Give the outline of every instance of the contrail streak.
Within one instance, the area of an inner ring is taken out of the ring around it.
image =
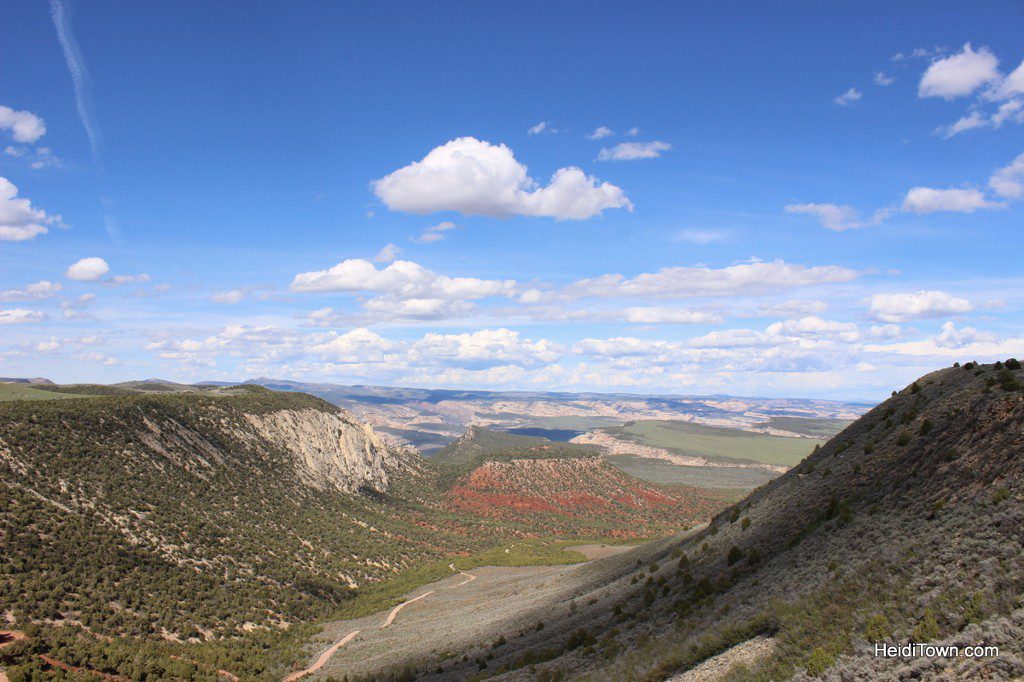
[[[68,9],[63,0],[51,0],[51,14],[73,83],[77,110],[81,121],[89,140],[94,160],[97,166],[101,166],[102,135],[94,118],[89,89],[90,83],[89,75],[71,25]]]

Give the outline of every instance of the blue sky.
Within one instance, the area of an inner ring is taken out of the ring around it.
[[[44,375],[58,381],[108,381],[157,376],[186,381],[267,375],[296,379],[403,385],[801,396],[876,399],[930,369],[954,362],[1024,355],[1024,276],[1019,247],[1024,217],[1024,12],[1019,3],[783,3],[778,5],[633,3],[436,4],[258,3],[244,12],[229,3],[4,2],[0,3],[0,307],[0,375]]]

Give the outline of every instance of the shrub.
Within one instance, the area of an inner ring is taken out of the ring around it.
[[[884,614],[879,613],[872,616],[868,621],[865,627],[865,638],[870,643],[877,643],[886,641],[891,638],[892,632],[892,628],[890,622]]]
[[[829,668],[832,666],[835,660],[835,656],[827,651],[822,647],[816,647],[810,654],[805,662],[805,666],[808,674],[815,677],[820,676]]]
[[[907,445],[910,441],[910,436],[907,432],[902,432],[898,437],[896,442],[898,446],[903,446]]]
[[[1010,493],[1008,489],[1004,486],[995,490],[992,496],[992,504],[998,504],[1002,502],[1010,497]]]
[[[911,634],[911,640],[914,642],[926,642],[937,638],[940,634],[940,630],[934,612],[930,609],[926,609],[921,619],[914,629]]]
[[[933,429],[933,424],[930,419],[925,419],[921,424],[919,431],[919,435],[923,436],[929,433]]]
[[[921,392],[921,386],[916,382],[914,382],[910,387],[912,395],[913,394],[917,394]]]
[[[741,527],[744,531],[745,530],[749,528],[751,524],[749,517],[744,517],[741,523]]]
[[[1022,365],[1020,361],[1015,358],[1011,358],[1006,361],[1005,367],[1010,370],[1017,370],[1021,369]]]
[[[731,566],[741,560],[743,556],[743,552],[737,546],[733,545],[730,549],[727,556],[727,565]]]

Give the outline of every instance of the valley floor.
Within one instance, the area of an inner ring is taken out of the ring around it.
[[[487,566],[464,572],[454,572],[452,576],[419,588],[404,596],[404,606],[399,613],[383,611],[358,619],[328,623],[317,637],[315,658],[344,642],[331,656],[314,661],[303,679],[353,678],[399,668],[408,664],[443,663],[457,652],[478,651],[477,656],[486,657],[486,651],[496,643],[513,639],[518,632],[543,627],[544,614],[560,609],[575,609],[573,600],[587,594],[592,584],[619,575],[635,565],[636,559],[646,555],[648,546],[590,544],[570,548],[588,557],[586,563],[552,566],[501,567]],[[322,664],[313,672],[312,665]]]

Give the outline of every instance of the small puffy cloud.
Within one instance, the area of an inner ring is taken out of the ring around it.
[[[456,224],[450,221],[444,221],[435,225],[425,228],[419,236],[412,238],[412,241],[422,244],[429,244],[445,239],[445,232],[457,228]]]
[[[946,315],[972,312],[974,308],[970,301],[952,296],[946,292],[935,290],[907,293],[880,294],[870,297],[869,314],[872,318],[889,323],[900,323],[912,319],[938,317]]]
[[[373,187],[376,194],[390,210],[419,214],[456,210],[465,215],[483,215],[501,217],[515,215],[551,217],[561,220],[580,220],[594,217],[611,208],[633,208],[621,188],[587,175],[579,168],[568,167],[557,170],[547,186],[542,187],[527,174],[527,168],[516,160],[511,150],[504,144],[494,145],[469,136],[451,141],[432,150],[422,160],[408,165],[374,182]]]
[[[45,319],[45,315],[38,311],[15,308],[13,309],[0,309],[0,325],[30,323],[40,322]]]
[[[592,140],[598,140],[603,139],[610,136],[615,133],[609,128],[604,126],[600,126],[590,133],[587,137]]]
[[[869,328],[868,333],[872,338],[887,339],[891,339],[898,338],[903,332],[902,328],[896,324],[884,324],[882,325],[874,325]]]
[[[999,169],[990,177],[989,186],[993,192],[1005,199],[1014,200],[1024,199],[1024,152],[1013,160],[1008,166]]]
[[[638,136],[640,133],[640,129],[636,127],[632,127],[625,133],[627,136],[634,137]]]
[[[31,169],[38,170],[50,167],[59,168],[63,166],[63,161],[53,154],[52,150],[48,147],[40,147],[32,148],[24,146],[9,146],[5,148],[3,153],[7,156],[27,160]]]
[[[675,298],[706,296],[762,295],[789,288],[851,281],[859,276],[856,271],[839,266],[804,266],[778,260],[771,262],[751,262],[720,268],[696,267],[676,267],[664,268],[654,273],[644,273],[629,279],[618,273],[580,280],[565,288],[564,294],[573,297],[619,297],[642,298],[648,297]]]
[[[449,299],[476,299],[512,293],[515,285],[514,280],[485,280],[474,278],[454,278],[438,274],[414,262],[398,260],[379,270],[371,261],[360,259],[348,259],[326,270],[301,273],[295,276],[290,288],[296,292],[360,292],[365,291],[392,294],[403,298],[430,297]]]
[[[92,282],[99,281],[110,272],[110,266],[104,259],[97,257],[87,257],[80,260],[69,266],[65,273],[65,277],[74,281]]]
[[[395,260],[401,252],[403,250],[392,243],[388,243],[374,256],[373,261],[377,263],[389,263]]]
[[[918,88],[918,97],[939,97],[950,100],[971,94],[984,85],[999,79],[998,60],[985,46],[975,52],[968,42],[961,52],[951,56],[933,61],[920,80]]]
[[[999,208],[1001,204],[990,202],[986,199],[983,193],[975,189],[939,189],[924,187],[914,187],[907,192],[903,204],[903,210],[922,215],[940,211],[970,213],[980,209]]]
[[[654,307],[630,307],[622,311],[623,318],[626,322],[641,324],[710,324],[722,322],[722,317],[718,313],[665,307]]]
[[[7,130],[14,141],[23,144],[33,144],[47,132],[43,119],[30,112],[26,111],[17,111],[7,106],[0,105],[0,130]]]
[[[233,305],[243,301],[249,293],[249,289],[245,288],[238,288],[230,290],[216,293],[211,296],[210,301],[217,303]]]
[[[557,133],[559,130],[552,128],[547,122],[543,121],[528,129],[527,134],[531,136],[547,133]]]
[[[895,82],[895,79],[888,75],[884,71],[875,72],[874,79],[874,84],[884,87],[890,85]]]
[[[858,211],[847,205],[839,205],[828,203],[789,204],[785,208],[787,213],[815,215],[823,227],[836,231],[842,231],[879,225],[891,215],[890,209],[882,209],[875,212],[869,220],[861,220]]]
[[[41,234],[46,234],[48,230],[47,226],[53,226],[64,227],[60,215],[48,215],[44,210],[33,207],[29,199],[23,198],[18,198],[18,188],[6,178],[0,177],[0,241],[20,241],[29,240]]]
[[[55,283],[47,280],[44,280],[28,285],[21,289],[16,289],[0,291],[0,301],[14,301],[37,300],[51,298],[61,291],[64,287],[59,283]]]
[[[863,96],[861,92],[854,87],[850,87],[847,91],[837,96],[833,99],[834,103],[841,106],[845,106],[860,100]]]
[[[646,159],[659,158],[662,152],[671,150],[671,144],[659,141],[650,142],[624,142],[610,148],[601,149],[597,158],[602,161],[624,161]]]
[[[970,327],[959,329],[951,322],[946,322],[936,337],[921,340],[877,345],[867,345],[864,349],[869,352],[901,355],[908,357],[935,357],[988,360],[1024,355],[1024,337],[1001,338],[992,333],[980,331]]]

